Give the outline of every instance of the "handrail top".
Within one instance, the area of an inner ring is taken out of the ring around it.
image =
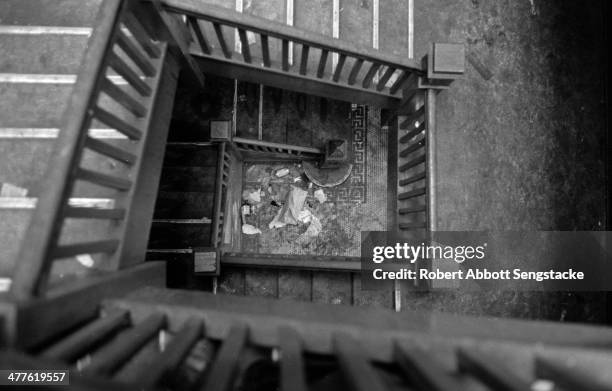
[[[395,68],[401,70],[410,70],[420,73],[425,71],[420,61],[405,59],[383,53],[375,49],[366,46],[294,27],[275,21],[238,12],[198,0],[142,0],[151,2],[158,1],[169,11],[193,16],[239,28],[245,27],[254,32],[292,41],[333,52],[337,52]]]
[[[291,149],[300,152],[316,154],[324,154],[319,148],[305,147],[293,145],[277,143],[273,142],[236,137],[232,137],[232,142],[239,144],[246,144],[265,147]]]

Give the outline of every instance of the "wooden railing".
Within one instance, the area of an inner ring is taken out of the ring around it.
[[[255,159],[259,156],[264,159],[276,158],[281,159],[310,160],[316,160],[323,157],[323,152],[317,148],[305,147],[293,145],[277,143],[259,140],[255,140],[236,137],[232,137],[232,141],[243,154],[245,160],[250,160]]]
[[[223,242],[223,228],[225,220],[225,215],[228,190],[230,174],[231,161],[232,157],[229,151],[228,152],[226,142],[219,143],[217,172],[216,175],[213,213],[212,226],[211,243],[213,247],[217,248],[221,246]]]
[[[172,19],[166,18],[168,27],[174,31],[173,36],[178,40],[189,37],[179,45],[196,57],[198,65],[203,72],[300,92],[356,103],[364,103],[393,108],[401,101],[401,88],[412,74],[424,75],[420,62],[389,55],[359,44],[336,39],[282,24],[218,7],[196,0],[153,0],[157,5],[170,15],[178,17]],[[240,45],[240,55],[236,56],[233,39],[236,30]],[[293,49],[299,54],[294,56]]]
[[[71,369],[70,384],[77,389],[100,390],[148,390],[167,389],[232,390],[255,380],[283,391],[334,389],[365,391],[404,389],[449,391],[464,390],[520,390],[561,388],[571,390],[609,390],[612,383],[606,375],[612,363],[609,353],[611,330],[599,327],[465,317],[441,314],[397,313],[363,308],[215,295],[198,292],[144,288],[122,298],[112,298],[101,303],[103,315],[92,317],[63,333],[48,333],[36,349],[0,350],[0,366],[4,369]]]
[[[134,224],[140,207],[135,199],[143,164],[143,153],[153,118],[153,106],[160,83],[166,50],[165,44],[153,40],[141,23],[138,7],[128,7],[128,2],[121,0],[104,0],[101,5],[97,21],[72,93],[43,185],[44,191],[40,196],[18,258],[11,291],[13,296],[22,299],[41,294],[45,287],[54,260],[70,258],[84,254],[100,257],[98,264],[105,269],[118,269],[121,265],[122,259],[129,251],[130,240],[125,240],[136,230],[142,230]],[[112,198],[112,206],[105,208],[90,206],[74,206],[68,203],[70,197],[77,197],[83,192],[90,196]],[[115,143],[96,138],[88,131],[95,126],[106,126],[119,132],[123,138]],[[86,224],[107,221],[106,229],[92,229]]]
[[[399,112],[398,140],[398,187],[397,204],[398,222],[397,226],[399,230],[423,230],[436,231],[435,166],[435,147],[433,133],[435,126],[435,91],[419,89],[415,87],[407,93]]]

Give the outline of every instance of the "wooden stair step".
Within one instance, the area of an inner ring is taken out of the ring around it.
[[[0,73],[50,74],[76,74],[79,69],[89,36],[85,35],[61,34],[18,34],[19,30],[12,29],[16,33],[8,33],[10,29],[4,29],[0,26],[0,63]]]
[[[0,4],[0,23],[6,25],[58,26],[77,27],[90,27],[95,26],[98,10],[103,0],[29,0],[25,2],[22,0],[3,0]],[[36,9],[36,13],[31,11]]]

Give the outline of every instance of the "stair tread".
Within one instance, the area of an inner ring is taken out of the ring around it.
[[[41,25],[85,27],[95,25],[98,9],[103,0],[4,0],[0,4],[0,24],[11,25]],[[31,11],[36,9],[36,13]]]
[[[11,73],[74,74],[78,71],[88,40],[88,36],[50,34],[42,35],[0,34],[0,50],[3,54],[0,58],[0,73]]]
[[[12,271],[14,266],[19,247],[30,221],[32,210],[22,209],[0,209],[0,276],[7,276],[12,275]]]
[[[11,83],[0,83],[0,127],[40,127],[51,128],[60,126],[63,113],[67,106],[69,97],[73,89],[73,84],[47,84]]]
[[[55,144],[55,139],[0,139],[0,154],[3,158],[0,164],[0,183],[5,182],[29,189],[29,196],[35,196],[41,193],[40,184],[47,171],[49,162],[51,158]],[[88,151],[83,156],[81,166],[100,169],[109,174],[122,175],[127,168],[113,159]],[[126,140],[104,140],[109,144],[127,151],[132,144]],[[94,189],[81,192],[80,196],[89,195],[95,195]]]

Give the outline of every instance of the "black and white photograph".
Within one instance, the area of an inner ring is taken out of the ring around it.
[[[149,391],[612,391],[612,239],[607,0],[0,0],[0,388],[8,390]]]

